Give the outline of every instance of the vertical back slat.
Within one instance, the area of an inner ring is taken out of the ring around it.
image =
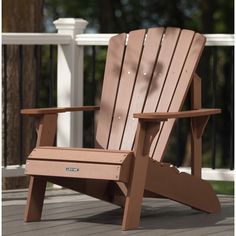
[[[113,149],[119,149],[121,144],[122,137],[124,129],[129,108],[129,106],[132,95],[133,88],[137,74],[139,66],[140,58],[142,51],[145,34],[146,30],[138,30],[136,31],[131,31],[129,34],[128,43],[127,45],[122,72],[117,97],[112,125],[109,142],[108,148]]]
[[[99,146],[103,148],[107,148],[110,131],[117,93],[117,90],[119,85],[120,75],[122,67],[124,52],[125,52],[126,34],[121,34],[116,36],[115,36],[110,39],[108,48],[106,64],[104,76],[103,86],[102,93],[100,108],[99,117],[97,128],[96,137],[97,146]]]
[[[171,62],[175,49],[180,32],[180,28],[173,28],[170,27],[166,28],[165,34],[163,38],[160,51],[156,65],[153,77],[148,93],[143,112],[154,112],[157,106],[158,101],[164,85],[166,77],[168,73]]]
[[[137,124],[137,120],[133,119],[133,113],[144,112],[154,112],[179,111],[181,107],[191,82],[191,78],[200,57],[206,39],[201,35],[189,30],[184,30],[169,27],[164,30],[163,28],[153,28],[148,30],[146,35],[146,30],[130,31],[127,46],[125,46],[126,38],[126,34],[122,34],[114,37],[110,40],[105,71],[99,118],[96,137],[97,143],[100,147],[111,149],[124,149],[131,150],[134,141]],[[170,119],[161,126],[160,131],[155,138],[151,147],[150,156],[159,161],[162,160],[164,151],[171,131],[174,123],[174,119]]]
[[[194,34],[194,32],[189,30],[182,30],[179,39],[175,52],[166,80],[158,105],[156,110],[160,112],[164,112],[168,111],[169,106],[171,102],[177,84],[187,56],[189,49],[191,45]],[[184,92],[184,87],[183,90]]]
[[[205,38],[201,35],[197,33],[196,33],[192,42],[191,47],[189,51],[177,85],[173,94],[171,102],[168,108],[168,111],[172,112],[179,111],[181,108],[187,92],[189,87],[190,86],[192,77],[197,65],[201,55],[201,53],[204,47],[205,42]],[[155,159],[159,161],[161,161],[163,158],[164,151],[170,134],[175,120],[171,119],[163,125],[159,133],[159,137],[155,150],[153,157]]]
[[[169,72],[176,47],[180,34],[181,30],[178,28],[167,27],[165,33],[163,37],[159,54],[155,68],[153,79],[150,86],[145,104],[143,111],[144,112],[155,112],[157,106],[167,77]],[[152,155],[156,142],[157,139],[155,139],[152,146],[151,147],[151,152],[150,152]]]
[[[146,96],[153,74],[154,69],[162,38],[163,33],[165,28],[152,28],[148,30],[144,46],[143,52],[135,85],[129,111],[125,128],[122,141],[121,149],[125,149],[128,150],[132,149],[134,139],[138,120],[133,118],[133,113],[138,112],[142,112]]]
[[[186,59],[187,58],[187,54],[191,45],[194,34],[194,32],[189,30],[182,30],[178,39],[178,43],[177,43],[171,63],[160,95],[159,94],[159,98],[157,106],[155,110],[158,112],[167,112],[171,101],[182,70]],[[153,156],[153,152],[156,144],[158,141],[160,135],[160,131],[154,139],[150,149],[150,155]]]

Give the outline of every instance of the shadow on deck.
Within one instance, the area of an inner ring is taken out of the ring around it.
[[[25,223],[23,221],[24,208],[26,201],[26,190],[4,191],[2,195],[3,198],[2,203],[2,231],[3,235],[31,236],[48,235],[66,235],[70,236],[77,235],[109,235],[113,236],[120,235],[143,235],[147,236],[156,235],[173,235],[177,236],[212,235],[216,236],[223,235],[225,236],[234,235],[234,196],[219,196],[222,208],[221,213],[214,215],[199,212],[190,208],[169,200],[163,199],[145,199],[143,203],[141,222],[140,227],[136,230],[121,232],[121,223],[123,210],[118,207],[87,196],[78,194],[69,190],[59,190],[48,190],[46,196],[44,208],[41,222]]]

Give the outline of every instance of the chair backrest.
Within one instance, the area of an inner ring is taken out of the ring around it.
[[[98,123],[96,135],[96,141],[97,145],[105,149],[128,150],[132,150],[134,143],[136,129],[138,120],[133,118],[133,113],[146,112],[154,112],[179,111],[182,105],[189,87],[200,56],[205,44],[205,37],[198,33],[188,30],[176,28],[163,28],[154,28],[131,31],[128,35],[124,33],[113,37],[109,41],[102,93]],[[153,158],[159,161],[161,160],[174,122],[172,118],[162,126],[154,141],[149,154]]]

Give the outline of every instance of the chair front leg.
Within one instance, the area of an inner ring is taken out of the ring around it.
[[[24,219],[25,222],[36,221],[40,221],[42,212],[43,204],[45,193],[47,181],[43,178],[42,177],[30,176],[29,190],[28,191],[27,202],[25,210]],[[55,136],[56,132],[57,120],[57,114],[48,114],[46,115],[40,116],[37,120],[36,127],[37,137],[37,141],[36,146],[52,146],[54,143]]]
[[[42,212],[43,204],[45,193],[47,181],[46,180],[39,177],[31,176],[30,175],[30,180],[28,193],[27,202],[25,210],[24,220],[25,222],[40,221]]]
[[[144,192],[145,185],[149,159],[149,150],[151,143],[153,139],[154,133],[156,134],[159,130],[160,124],[159,122],[150,122],[144,123],[146,122],[139,121],[137,130],[135,143],[134,150],[134,161],[133,168],[128,185],[128,190],[125,202],[125,205],[122,226],[122,230],[126,230],[133,229],[137,228],[139,226],[141,210],[142,200]]]

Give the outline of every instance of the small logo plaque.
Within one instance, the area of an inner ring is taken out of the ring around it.
[[[67,172],[79,172],[79,168],[71,167],[66,167],[65,170]]]

